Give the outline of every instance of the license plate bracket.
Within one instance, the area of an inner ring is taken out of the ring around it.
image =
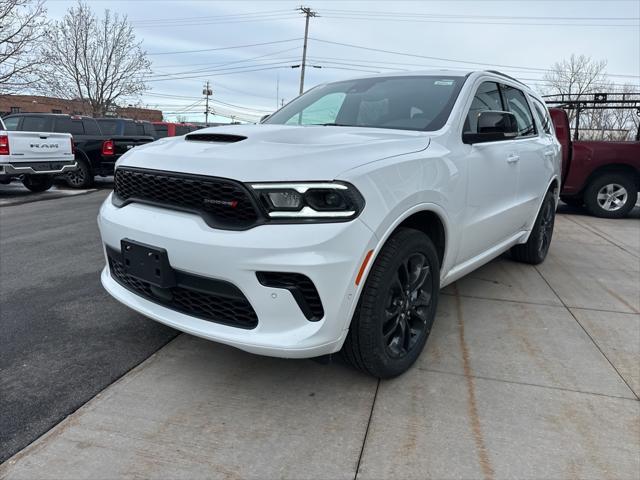
[[[160,288],[169,288],[176,286],[175,273],[169,262],[167,251],[165,249],[156,247],[128,239],[121,239],[121,246],[122,258],[125,271],[127,274]]]

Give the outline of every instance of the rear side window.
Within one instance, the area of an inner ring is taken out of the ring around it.
[[[552,134],[552,122],[548,111],[546,107],[537,99],[532,97],[533,99],[533,104],[541,124],[543,131],[548,134]]]
[[[535,124],[533,118],[528,102],[523,92],[513,87],[506,85],[502,85],[502,89],[505,101],[508,111],[515,115],[520,137],[536,135]]]
[[[28,116],[23,118],[22,127],[22,131],[47,132],[52,131],[52,121],[51,117],[35,116]]]
[[[155,130],[153,125],[149,123],[144,123],[144,134],[148,136],[155,136]]]
[[[155,125],[155,130],[157,139],[158,138],[164,138],[168,136],[168,129],[167,125]]]
[[[503,107],[500,92],[497,83],[493,82],[484,82],[479,87],[474,97],[464,125],[464,131],[468,133],[477,133],[477,122],[478,114],[483,111],[503,111]]]
[[[186,134],[190,132],[189,128],[188,126],[178,125],[176,127],[176,136],[181,136]]]
[[[144,125],[139,123],[137,124],[136,125],[136,134],[140,136],[145,136]]]
[[[61,133],[69,133],[73,135],[80,135],[84,134],[84,128],[79,120],[72,120],[66,116],[61,118],[56,118],[54,124],[54,131]]]
[[[4,119],[4,124],[6,128],[6,130],[13,131],[17,130],[20,119],[20,117],[12,117]]]
[[[117,135],[117,121],[113,120],[102,120],[97,120],[97,121],[101,130],[103,134],[108,136]]]
[[[90,135],[99,135],[102,133],[101,132],[96,121],[87,119],[83,119],[82,122],[84,129],[85,134]]]
[[[137,126],[133,121],[125,121],[124,124],[124,133],[122,133],[126,136],[134,136],[139,135],[138,131]]]

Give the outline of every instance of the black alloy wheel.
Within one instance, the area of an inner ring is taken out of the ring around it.
[[[421,253],[411,253],[405,257],[396,272],[393,281],[388,290],[385,312],[385,320],[382,325],[382,332],[388,355],[394,358],[399,358],[407,355],[416,345],[420,337],[430,331],[433,319],[429,319],[428,311],[432,300],[433,281],[430,268],[426,256]]]
[[[378,254],[368,274],[342,350],[343,357],[352,365],[369,374],[379,378],[390,378],[402,374],[410,368],[422,352],[433,326],[437,307],[439,291],[440,266],[438,253],[430,238],[422,232],[411,228],[399,228],[387,241]]]
[[[555,220],[556,202],[555,197],[553,192],[549,191],[545,196],[533,226],[532,230],[526,243],[516,245],[511,248],[511,254],[514,259],[520,262],[532,264],[539,264],[544,261],[548,253],[552,239]]]

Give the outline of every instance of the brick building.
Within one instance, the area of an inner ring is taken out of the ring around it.
[[[43,96],[23,95],[0,95],[0,116],[4,116],[12,113],[60,113],[81,115],[90,115],[91,110],[86,103],[79,100],[69,100]],[[139,120],[158,121],[162,121],[162,111],[135,107],[117,107],[116,112],[117,116]]]

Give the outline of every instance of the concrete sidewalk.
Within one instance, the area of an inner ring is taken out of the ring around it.
[[[255,356],[183,334],[38,440],[0,466],[0,478],[259,478],[365,478],[595,478],[636,479],[640,477],[640,242],[640,222],[636,219],[610,221],[575,215],[559,215],[548,261],[535,268],[500,258],[444,290],[434,330],[416,367],[395,380],[379,382],[339,364],[325,366],[309,361],[291,361]]]

